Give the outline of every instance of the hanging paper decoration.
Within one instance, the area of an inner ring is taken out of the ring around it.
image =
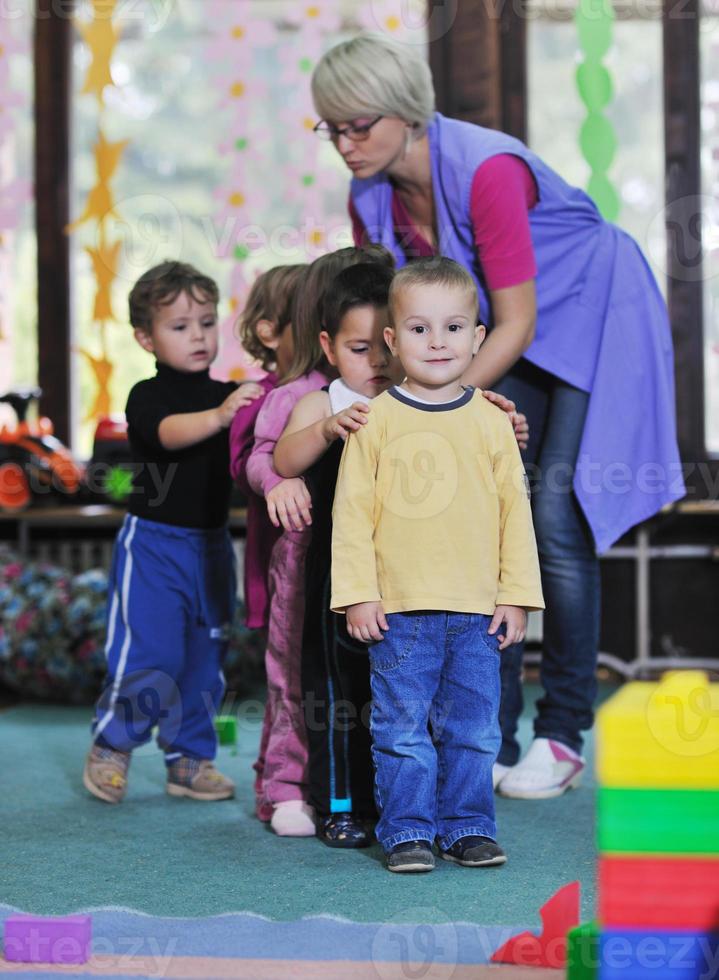
[[[103,105],[103,94],[105,87],[113,84],[110,69],[110,64],[119,36],[119,32],[114,25],[112,19],[115,9],[116,0],[93,0],[93,20],[88,23],[76,19],[77,27],[90,52],[91,60],[82,90],[82,94],[91,93],[95,95],[100,105]]]
[[[67,231],[72,232],[85,222],[95,221],[101,228],[110,217],[118,218],[110,183],[120,162],[122,155],[129,141],[125,140],[113,143],[107,142],[100,128],[97,142],[93,150],[95,158],[97,175],[97,183],[89,192],[85,208],[81,216],[68,226]]]
[[[112,58],[120,33],[113,21],[117,0],[92,0],[92,18],[88,23],[76,17],[75,23],[90,52],[90,62],[81,92],[96,96],[99,110],[98,136],[93,150],[96,168],[97,180],[89,192],[83,213],[67,227],[68,234],[91,222],[97,228],[96,247],[85,246],[91,261],[96,284],[92,318],[99,327],[99,355],[82,347],[79,351],[92,371],[96,388],[94,400],[82,419],[87,422],[109,414],[111,406],[110,388],[113,372],[113,366],[108,356],[107,328],[109,323],[116,320],[112,304],[112,285],[118,274],[121,241],[108,242],[106,226],[110,218],[118,218],[112,184],[129,140],[111,142],[105,138],[103,124],[105,87],[114,85],[110,68]]]
[[[268,4],[233,3],[226,0],[207,0],[207,26],[213,33],[205,54],[218,90],[217,106],[226,122],[219,125],[225,135],[217,149],[227,163],[226,178],[214,193],[218,205],[214,223],[216,256],[232,264],[229,274],[230,315],[221,323],[222,347],[212,373],[220,378],[257,377],[258,369],[242,351],[233,330],[255,275],[275,265],[311,261],[323,253],[353,244],[346,208],[349,175],[332,145],[317,138],[313,131],[317,118],[311,96],[311,75],[323,52],[343,38],[361,30],[384,31],[407,42],[427,44],[427,8],[424,0],[358,0],[352,5],[330,0],[290,0]],[[267,105],[280,105],[280,109],[268,118]]]
[[[214,193],[218,208],[215,218],[216,237],[215,250],[217,257],[232,262],[229,277],[229,314],[220,325],[222,342],[219,356],[213,367],[213,375],[236,381],[262,374],[242,350],[234,335],[234,327],[258,268],[252,264],[253,247],[262,248],[264,243],[262,232],[256,224],[257,215],[265,213],[274,187],[270,188],[265,178],[270,155],[268,124],[265,116],[262,126],[253,126],[253,117],[268,104],[269,88],[255,67],[257,52],[275,45],[278,37],[273,21],[256,17],[251,4],[229,4],[224,0],[208,0],[207,23],[212,26],[213,35],[206,51],[208,64],[213,68],[218,89],[217,107],[228,124],[220,128],[225,135],[217,150],[227,163],[226,180]],[[262,180],[254,179],[254,174],[263,174]]]
[[[28,27],[29,19],[0,16],[0,391],[11,387],[13,362],[11,351],[12,337],[12,303],[14,295],[14,236],[32,196],[32,183],[17,176],[16,153],[16,120],[19,113],[28,110],[28,97],[13,89],[10,72],[12,57],[30,59],[30,30],[22,31]]]
[[[426,45],[428,41],[428,32],[433,31],[433,19],[442,14],[443,3],[433,3],[426,0],[371,0],[358,4],[356,15],[359,28],[374,33],[385,34],[408,43]]]
[[[615,222],[620,212],[620,198],[607,174],[616,152],[617,139],[612,125],[603,112],[612,100],[613,88],[610,73],[602,62],[611,45],[614,17],[611,0],[579,0],[575,17],[583,59],[576,71],[576,82],[579,95],[587,110],[587,116],[581,128],[579,140],[581,151],[592,172],[586,189],[605,219]]]

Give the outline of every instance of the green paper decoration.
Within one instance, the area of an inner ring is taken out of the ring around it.
[[[587,191],[598,207],[601,214],[608,220],[614,221],[621,210],[621,203],[617,193],[610,180],[604,174],[593,174],[588,182]]]
[[[244,245],[236,245],[234,251],[234,257],[239,261],[243,261],[248,258],[250,253],[248,247]]]
[[[302,178],[302,184],[306,187],[312,186],[315,181],[315,177],[312,175],[304,175]]]
[[[313,65],[312,59],[308,57],[303,57],[299,63],[299,67],[302,72],[308,73],[312,71]]]
[[[242,151],[246,149],[248,145],[248,140],[243,137],[236,139],[235,146],[238,151]]]
[[[611,77],[606,67],[598,63],[586,61],[577,68],[576,80],[581,99],[589,110],[598,112],[605,108],[611,101],[613,94]]]
[[[581,128],[579,139],[580,149],[591,170],[587,190],[606,220],[615,221],[619,215],[621,204],[619,196],[607,174],[617,150],[617,139],[612,124],[602,112],[610,104],[613,94],[611,74],[601,62],[611,46],[614,15],[610,0],[580,0],[575,17],[583,60],[576,71],[576,85],[581,100],[587,111],[587,116]]]

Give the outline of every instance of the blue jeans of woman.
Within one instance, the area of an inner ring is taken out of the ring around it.
[[[369,647],[372,699],[370,723],[375,774],[375,797],[380,816],[375,833],[385,852],[408,840],[435,841],[446,851],[459,837],[478,835],[496,838],[492,769],[500,744],[498,708],[500,690],[498,640],[487,633],[491,618],[486,615],[428,611],[388,614],[389,629],[382,640]]]
[[[540,678],[544,693],[537,703],[537,715],[534,724],[535,737],[552,738],[580,752],[583,745],[581,731],[592,727],[596,685],[595,674],[599,635],[600,591],[599,565],[591,532],[571,487],[589,399],[588,394],[565,383],[522,358],[494,389],[511,398],[528,418],[530,429],[529,445],[523,456],[532,489],[532,509],[546,606]],[[515,765],[520,753],[516,732],[523,705],[521,678],[523,643],[502,651],[500,723],[503,743],[497,760],[505,765]]]

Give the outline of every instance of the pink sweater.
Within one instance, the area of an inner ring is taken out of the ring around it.
[[[269,375],[260,382],[266,393],[238,412],[230,429],[230,465],[232,475],[247,498],[247,534],[245,555],[244,582],[247,626],[251,628],[267,628],[269,613],[268,576],[269,562],[273,546],[282,532],[270,523],[264,498],[267,493],[283,479],[274,470],[272,459],[274,448],[288,420],[294,406],[304,394],[321,388],[328,381],[320,371],[314,371],[284,386],[277,386],[276,375]]]
[[[534,278],[537,272],[530,231],[528,213],[538,202],[537,188],[529,168],[516,156],[500,154],[487,159],[475,172],[470,193],[470,212],[478,258],[489,289],[493,290],[506,288]],[[436,251],[413,226],[397,193],[393,197],[392,210],[395,227],[401,229],[405,245],[416,256],[432,256]],[[365,230],[351,200],[349,206],[355,244],[362,244]]]
[[[279,535],[279,529],[274,528],[269,519],[264,499],[253,491],[247,479],[247,464],[254,442],[256,419],[269,394],[277,384],[277,376],[271,372],[258,382],[264,390],[261,396],[238,411],[230,427],[230,470],[233,478],[247,499],[247,523],[244,566],[244,592],[246,612],[246,623],[249,628],[266,628],[268,616],[267,576],[271,551]]]

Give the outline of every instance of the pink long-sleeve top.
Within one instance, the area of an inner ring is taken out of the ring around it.
[[[528,213],[538,201],[536,184],[530,170],[519,158],[509,154],[498,154],[485,161],[475,172],[470,193],[470,212],[477,253],[489,290],[500,289],[519,284],[535,277],[537,271],[530,231]],[[392,211],[395,227],[401,231],[405,252],[417,257],[433,256],[437,252],[413,226],[400,197],[393,194]],[[362,244],[365,237],[365,229],[351,201],[349,209],[355,243]]]
[[[304,394],[319,389],[328,382],[320,371],[314,371],[286,385],[277,387],[277,375],[267,375],[260,383],[265,390],[262,396],[240,410],[234,418],[230,431],[230,464],[232,476],[247,497],[247,531],[244,570],[244,588],[247,626],[251,628],[267,628],[269,613],[268,574],[271,551],[281,532],[270,523],[264,498],[267,493],[283,479],[274,470],[272,458],[274,448],[287,423],[294,406]]]
[[[249,628],[266,628],[268,619],[268,607],[267,576],[271,551],[280,533],[269,520],[264,499],[253,491],[247,479],[247,464],[254,442],[257,417],[267,397],[277,384],[277,374],[269,373],[258,382],[263,390],[263,394],[237,412],[230,427],[230,473],[247,500],[247,522],[244,565],[244,592],[246,612],[246,623]]]

